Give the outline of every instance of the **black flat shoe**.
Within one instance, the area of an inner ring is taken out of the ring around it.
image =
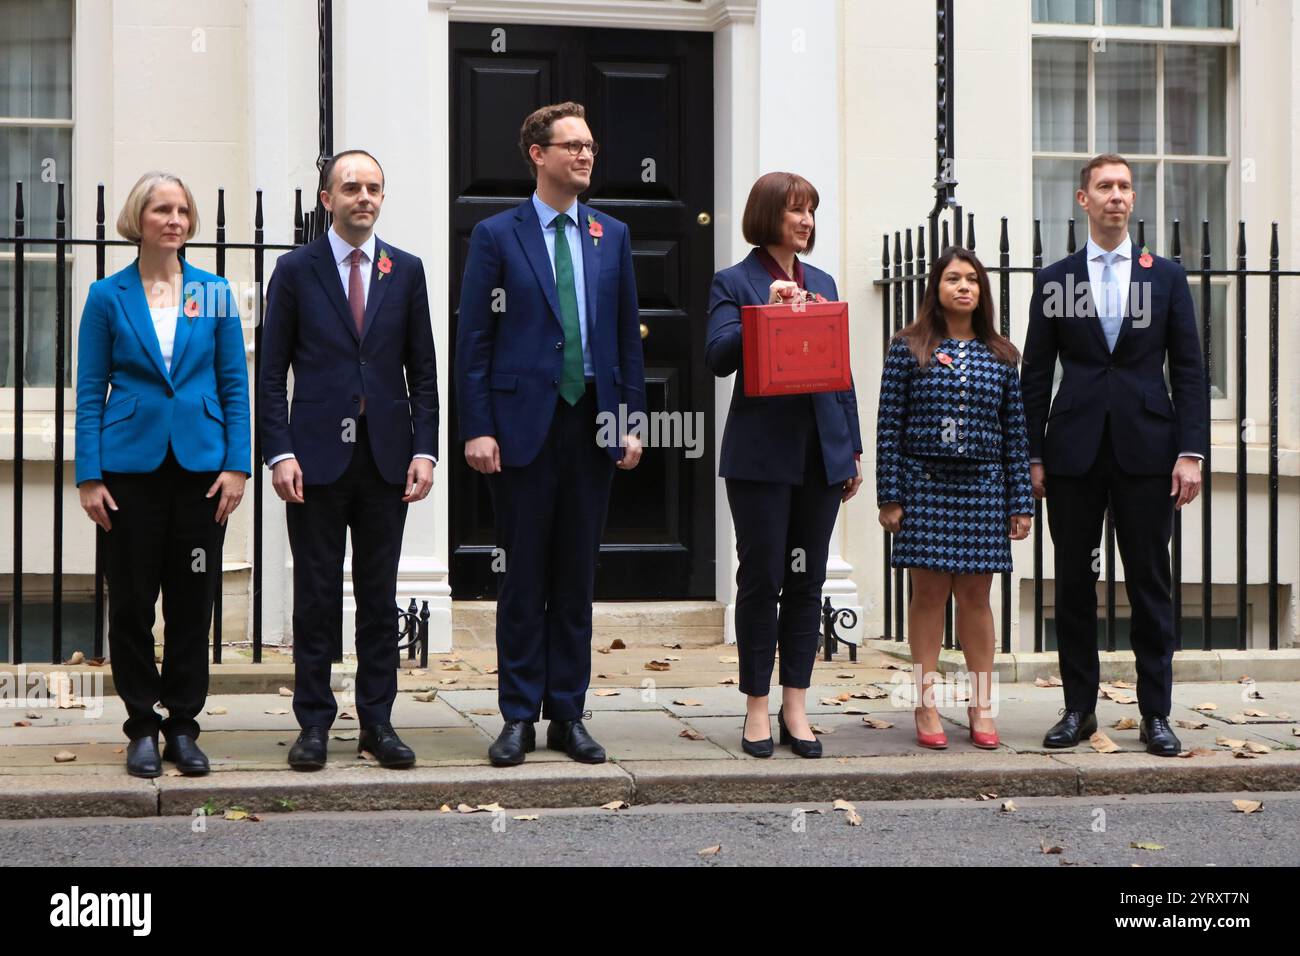
[[[807,740],[795,737],[790,732],[783,719],[783,708],[779,708],[778,713],[778,726],[781,745],[789,745],[796,755],[806,758],[820,758],[822,754],[822,746],[821,741],[817,739]]]
[[[1158,716],[1142,718],[1140,725],[1139,741],[1147,744],[1147,752],[1154,755],[1163,756],[1176,756],[1183,750],[1179,739],[1173,732],[1166,717]]]
[[[584,763],[597,764],[606,762],[606,751],[590,735],[581,720],[565,721],[551,720],[548,726],[547,735],[547,749],[565,752],[571,759]]]
[[[390,724],[385,723],[361,729],[358,741],[358,753],[368,752],[377,760],[382,767],[389,769],[404,769],[413,766],[416,761],[414,751],[403,743]]]
[[[126,768],[129,775],[144,778],[155,778],[161,776],[162,770],[156,736],[146,736],[131,740],[128,745],[126,759]]]
[[[196,776],[207,775],[210,771],[209,759],[198,746],[193,736],[178,734],[167,738],[162,755],[162,759],[175,763],[182,774]]]
[[[1097,730],[1098,726],[1095,712],[1084,713],[1079,710],[1062,710],[1063,718],[1050,728],[1043,740],[1043,746],[1050,748],[1067,748],[1077,746],[1081,739],[1090,738]]]
[[[533,722],[520,720],[507,720],[497,738],[489,748],[488,755],[492,765],[501,767],[518,765],[524,762],[525,754],[535,749],[535,728]]]
[[[319,770],[325,766],[327,757],[327,728],[315,726],[303,729],[288,753],[288,764],[293,770],[306,771]]]

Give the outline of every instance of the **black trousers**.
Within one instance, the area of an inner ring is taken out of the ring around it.
[[[726,479],[726,488],[736,534],[738,562],[735,622],[739,662],[739,690],[749,696],[766,696],[769,692],[776,650],[780,650],[779,684],[788,688],[808,688],[819,643],[821,591],[826,575],[829,542],[843,493],[842,482],[828,485],[816,428],[809,435],[802,485],[746,480]]]
[[[1172,660],[1175,647],[1169,548],[1173,517],[1170,475],[1143,476],[1127,474],[1115,463],[1109,426],[1104,431],[1097,458],[1087,475],[1078,476],[1047,475],[1047,513],[1055,551],[1057,641],[1066,708],[1087,713],[1095,710],[1099,677],[1096,583],[1099,577],[1102,529],[1108,499],[1113,510],[1117,546],[1123,564],[1126,589],[1131,607],[1131,643],[1136,659],[1138,704],[1142,716],[1169,716],[1171,708]]]
[[[205,497],[218,472],[194,473],[181,468],[169,446],[164,462],[153,473],[104,473],[103,480],[119,509],[109,512],[112,529],[106,533],[105,575],[109,593],[109,634],[111,669],[117,694],[123,700],[128,715],[122,729],[131,740],[158,734],[199,736],[198,716],[208,693],[208,640],[215,590],[220,580],[224,527],[214,520],[219,499]],[[152,631],[160,589],[164,622],[164,650],[161,674],[155,665]],[[153,708],[159,702],[169,711],[165,720]]]
[[[495,515],[497,545],[503,551],[505,570],[498,594],[496,627],[500,711],[505,720],[576,720],[582,717],[590,676],[594,580],[615,462],[597,443],[595,388],[591,384],[575,406],[559,399],[545,443],[534,461],[520,468],[506,467],[488,478]]]
[[[358,662],[355,689],[357,717],[362,728],[389,723],[396,692],[399,661],[396,586],[407,503],[403,502],[404,486],[386,483],[375,465],[365,415],[359,418],[352,458],[344,474],[331,485],[304,485],[303,504],[286,504],[288,534],[294,561],[294,595],[293,628],[295,672],[294,713],[300,727],[331,727],[338,709],[330,683],[330,666],[342,642],[343,567],[349,529],[352,537],[352,582],[356,606],[355,639]]]

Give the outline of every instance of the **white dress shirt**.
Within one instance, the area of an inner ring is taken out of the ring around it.
[[[149,309],[165,366],[170,374],[178,318],[178,309],[175,305],[160,308],[150,307]]]
[[[360,247],[353,247],[336,232],[332,224],[326,235],[337,266],[345,301],[350,281],[351,267],[350,258],[354,248],[359,248],[362,254],[360,266],[363,292],[363,306],[368,303],[369,288],[373,271],[376,240],[372,232]],[[278,462],[295,457],[291,452],[272,457],[267,466],[273,468]],[[436,464],[437,460],[435,456],[423,453],[415,453],[412,457],[426,459]]]

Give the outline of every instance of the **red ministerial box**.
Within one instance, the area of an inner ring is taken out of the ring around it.
[[[847,390],[851,387],[847,303],[842,302],[808,303],[798,305],[742,306],[742,338],[745,394],[751,398]]]

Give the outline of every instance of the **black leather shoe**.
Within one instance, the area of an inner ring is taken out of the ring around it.
[[[205,775],[211,770],[208,758],[197,745],[194,737],[188,735],[178,734],[167,738],[162,755],[163,759],[175,763],[180,771],[186,775]]]
[[[548,749],[565,752],[570,758],[583,763],[598,764],[606,761],[606,751],[590,735],[581,720],[565,721],[553,720],[548,724],[547,737]]]
[[[327,728],[315,726],[303,729],[289,751],[288,762],[292,769],[303,771],[318,770],[325,766],[327,757]]]
[[[145,778],[155,778],[161,775],[162,771],[156,736],[146,736],[131,740],[128,746],[126,764],[127,772],[133,776]]]
[[[1063,716],[1046,734],[1043,743],[1046,748],[1067,748],[1077,746],[1081,739],[1090,738],[1097,730],[1098,726],[1095,712],[1086,713],[1068,709],[1061,712]]]
[[[489,748],[488,755],[493,766],[514,766],[524,762],[526,753],[534,751],[536,743],[534,724],[530,721],[516,720],[507,720],[497,738]]]
[[[413,750],[403,743],[390,724],[380,724],[361,729],[358,742],[358,753],[367,752],[374,756],[382,767],[389,769],[404,769],[415,765],[416,758]]]
[[[820,758],[822,754],[822,746],[821,741],[815,738],[808,740],[795,737],[789,730],[784,721],[782,707],[778,711],[778,727],[781,745],[790,745],[793,752],[800,757],[811,758]]]
[[[743,752],[751,756],[758,758],[768,758],[772,756],[774,752],[774,742],[771,736],[763,740],[752,741],[744,737],[743,726],[741,743]]]
[[[1147,752],[1154,755],[1163,756],[1176,756],[1183,750],[1179,739],[1173,732],[1168,722],[1168,717],[1154,716],[1142,719],[1140,724],[1139,741],[1147,744]]]

